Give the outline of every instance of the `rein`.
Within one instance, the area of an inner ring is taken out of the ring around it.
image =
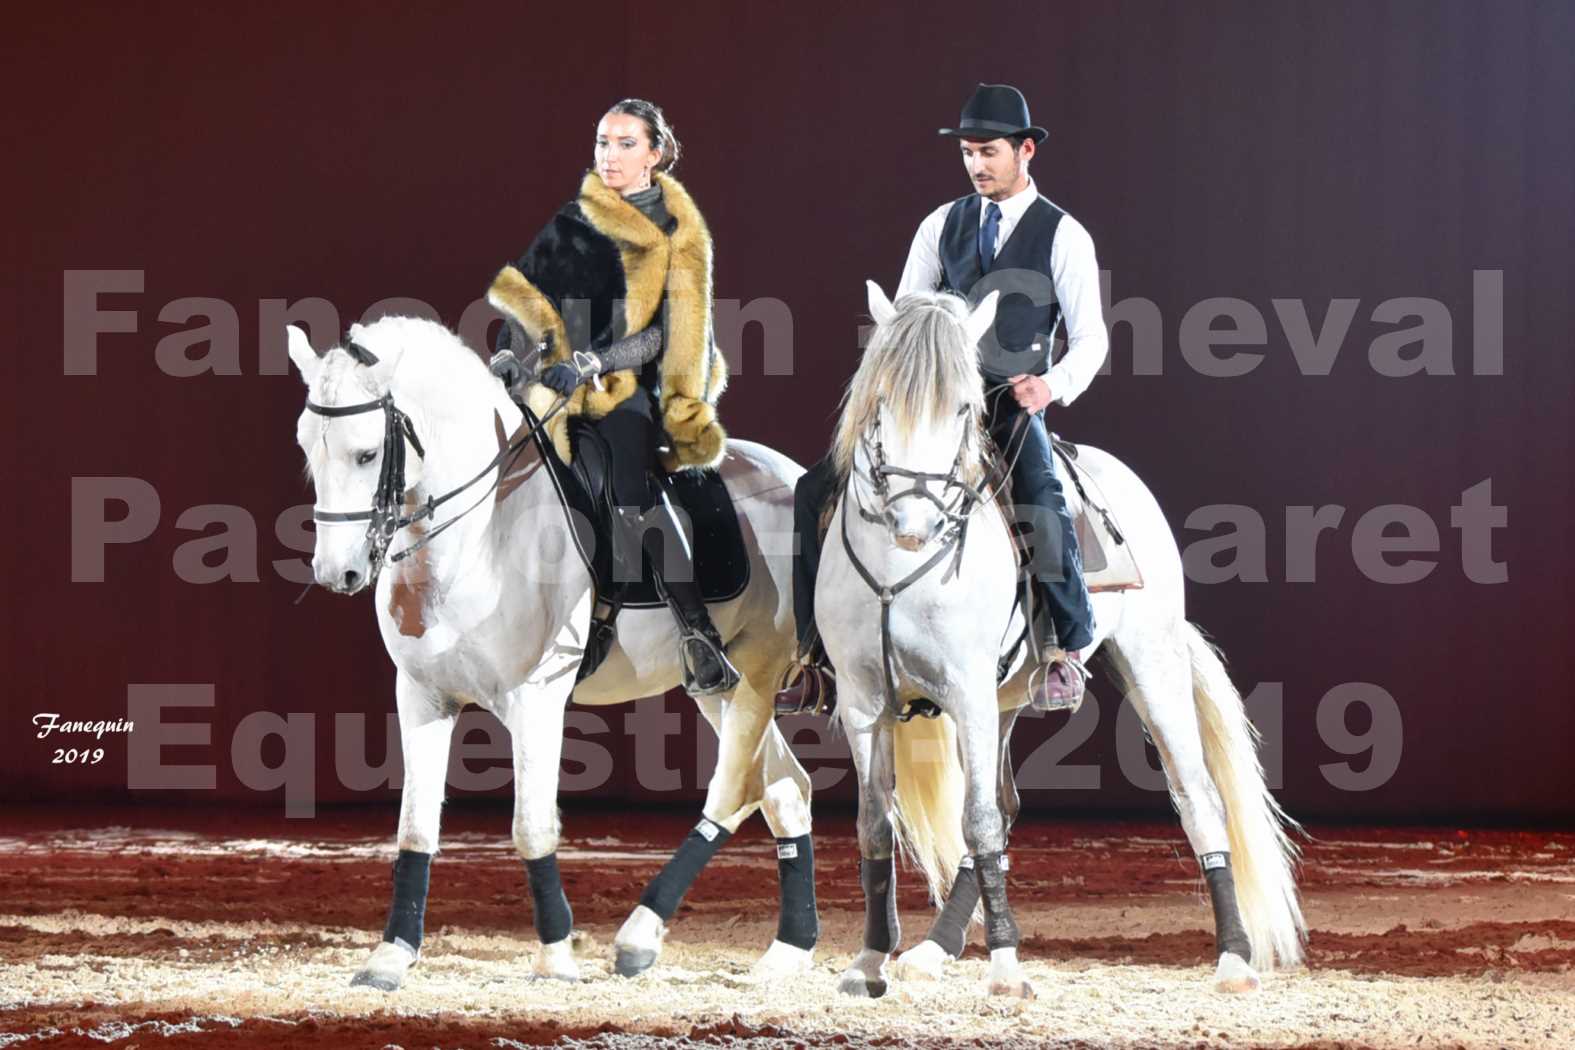
[[[430,496],[411,513],[402,513],[405,497],[405,439],[409,441],[419,458],[426,455],[410,418],[395,405],[391,392],[375,400],[344,406],[324,406],[308,399],[306,409],[330,419],[382,410],[386,416],[380,475],[371,509],[354,511],[332,511],[314,505],[313,520],[322,525],[340,525],[367,522],[367,540],[371,547],[371,576],[374,582],[395,536],[402,529],[433,518],[437,509],[493,472],[506,461],[511,467],[514,459],[570,400],[564,396],[521,436],[504,447],[472,478],[440,495]],[[427,546],[441,533],[480,506],[497,489],[505,472],[498,472],[491,486],[472,504],[422,537],[389,556],[388,561],[399,562]]]

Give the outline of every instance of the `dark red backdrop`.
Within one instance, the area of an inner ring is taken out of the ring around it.
[[[935,204],[967,190],[951,149],[934,137],[980,78],[1019,84],[1052,136],[1033,169],[1041,187],[1091,229],[1116,299],[1151,299],[1161,322],[1163,375],[1134,366],[1132,325],[1115,327],[1112,372],[1052,425],[1122,456],[1150,482],[1186,545],[1208,534],[1182,525],[1201,506],[1246,505],[1265,521],[1266,580],[1191,585],[1190,613],[1226,647],[1238,681],[1271,708],[1279,684],[1284,798],[1292,812],[1351,816],[1567,818],[1574,813],[1571,558],[1571,243],[1575,241],[1575,10],[1566,4],[1026,5],[968,12],[956,6],[612,4],[573,12],[566,5],[283,5],[266,12],[180,3],[26,14],[10,24],[5,80],[10,222],[6,574],[4,731],[18,743],[0,770],[0,796],[84,799],[127,795],[126,740],[105,738],[110,757],[96,767],[66,769],[29,725],[35,711],[79,718],[123,716],[133,684],[211,683],[217,708],[173,716],[211,724],[211,744],[167,753],[218,766],[218,798],[279,801],[239,784],[228,744],[249,712],[314,712],[319,798],[363,797],[334,783],[332,712],[389,712],[391,673],[366,602],[307,595],[271,567],[293,555],[273,535],[279,512],[308,500],[292,438],[302,387],[282,373],[277,328],[258,332],[259,300],[325,297],[347,322],[385,296],[417,296],[452,323],[577,181],[602,107],[630,93],[660,100],[686,141],[682,174],[717,236],[719,296],[781,299],[792,308],[791,374],[769,374],[758,331],[745,338],[723,413],[734,432],[812,459],[853,360],[866,276],[893,286],[916,222]],[[105,582],[72,582],[72,478],[144,478],[162,503],[152,536],[105,551]],[[1326,693],[1345,683],[1369,683],[1393,697],[1404,730],[1379,746],[1394,773],[1366,792],[1339,789],[1339,736],[1316,717]],[[1245,299],[1268,319],[1262,364],[1238,379],[1202,377],[1180,357],[1178,331],[1189,306],[1215,295]],[[1387,586],[1364,577],[1350,551],[1355,520],[1380,504],[1413,504],[1439,524],[1439,565],[1420,583]],[[145,291],[102,303],[139,312],[139,332],[101,337],[94,374],[66,374],[62,308],[66,270],[141,269]],[[183,511],[204,504],[236,504],[257,521],[256,582],[183,583],[172,565]],[[159,322],[164,305],[187,295],[223,298],[239,310],[241,374],[174,378],[156,364],[154,344],[189,324]],[[1367,361],[1381,301],[1431,297],[1451,314],[1453,375],[1380,376]],[[1032,793],[1043,809],[1165,808],[1163,795],[1131,785],[1116,760],[1113,695],[1094,731],[1061,764],[1095,767],[1101,784]],[[1361,301],[1330,375],[1302,374],[1271,301],[1303,299],[1316,329],[1334,297]],[[1492,537],[1508,583],[1468,581],[1449,508],[1485,478],[1509,519]],[[1503,375],[1473,375],[1473,270],[1503,271]],[[1345,520],[1319,544],[1316,583],[1286,581],[1287,506],[1342,504]],[[614,715],[602,743],[621,759],[631,748]],[[621,761],[601,793],[638,792]],[[1026,756],[1053,724],[1041,720],[1022,735]]]

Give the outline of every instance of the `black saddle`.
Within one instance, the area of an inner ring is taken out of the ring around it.
[[[569,421],[573,466],[564,463],[549,440],[538,434],[536,442],[566,508],[577,546],[593,577],[599,599],[628,608],[650,608],[665,605],[657,593],[649,561],[645,561],[640,582],[615,582],[611,559],[613,502],[610,465],[614,454],[603,437],[587,421],[576,419]],[[653,478],[688,522],[695,559],[695,577],[706,603],[721,603],[737,598],[749,584],[750,566],[738,517],[722,477],[716,470],[686,470],[673,475],[653,469]]]

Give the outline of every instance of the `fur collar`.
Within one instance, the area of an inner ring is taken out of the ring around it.
[[[712,240],[702,214],[680,182],[668,174],[656,174],[668,213],[676,224],[670,236],[597,176],[589,171],[582,180],[577,203],[587,223],[616,245],[624,273],[623,332],[634,333],[662,320],[658,312],[666,302],[666,340],[660,362],[662,423],[674,446],[663,458],[668,470],[717,464],[725,451],[726,434],[716,419],[715,404],[727,382],[727,364],[714,344],[712,320]],[[556,339],[547,361],[567,359],[568,351],[561,318],[551,304],[519,271],[507,266],[494,284],[490,302],[521,320],[533,340],[550,332]],[[633,394],[638,383],[632,370],[603,377],[604,391],[582,386],[570,401],[568,413],[599,417]],[[561,457],[569,460],[566,415],[548,424]],[[532,409],[541,415],[556,401],[551,392],[537,385],[528,392]]]

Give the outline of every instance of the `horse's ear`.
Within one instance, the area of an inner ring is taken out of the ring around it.
[[[967,341],[970,346],[976,346],[980,340],[992,327],[996,316],[1000,293],[997,289],[989,293],[970,313],[964,324]]]
[[[321,360],[311,345],[306,333],[299,326],[289,325],[287,329],[288,354],[299,371],[304,382],[309,386],[314,382],[321,367]]]
[[[877,325],[883,326],[889,323],[896,315],[895,308],[883,291],[873,280],[866,280],[870,315]]]

